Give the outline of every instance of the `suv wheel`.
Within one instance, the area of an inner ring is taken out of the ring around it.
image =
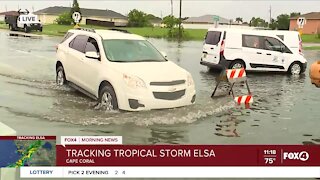
[[[56,71],[56,81],[57,85],[62,86],[66,84],[66,79],[63,67],[61,66],[59,66]]]
[[[294,64],[291,64],[288,70],[289,74],[294,75],[298,75],[302,73],[302,67],[300,63],[296,62],[292,63]]]
[[[118,110],[118,105],[116,95],[113,88],[109,85],[103,86],[99,93],[99,98],[100,108],[102,108],[104,110],[109,111],[114,110]]]
[[[236,69],[245,68],[245,66],[243,62],[238,60],[236,60],[230,64],[229,68],[232,69]]]

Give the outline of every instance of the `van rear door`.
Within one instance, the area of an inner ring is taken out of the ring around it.
[[[220,42],[222,38],[222,31],[208,31],[206,35],[204,44],[203,49],[203,51],[202,60],[210,63],[217,64],[219,63],[220,52],[220,48],[221,44]]]

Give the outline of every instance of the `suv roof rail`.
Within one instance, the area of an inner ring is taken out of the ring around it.
[[[80,28],[74,28],[77,30],[81,30],[90,32],[94,32],[95,34],[95,30],[91,28],[84,28],[78,27]]]
[[[128,31],[123,29],[112,28],[108,30],[123,32],[124,33],[132,34]]]

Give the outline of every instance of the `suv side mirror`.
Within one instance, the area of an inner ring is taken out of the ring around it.
[[[96,59],[100,59],[100,55],[96,52],[92,51],[89,51],[85,53],[85,55],[87,58]]]
[[[167,54],[165,52],[161,51],[161,53],[163,57],[167,58]]]

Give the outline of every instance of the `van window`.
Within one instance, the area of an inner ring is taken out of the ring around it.
[[[260,49],[262,49],[261,45],[261,41],[262,37],[261,36],[249,35],[242,35],[242,46],[245,47]]]
[[[78,35],[78,37],[77,35],[71,43],[70,41],[70,46],[71,48],[83,53],[84,53],[85,48],[87,41],[89,37],[87,36],[82,35]]]
[[[266,50],[276,51],[281,52],[291,53],[291,52],[282,42],[277,39],[270,37],[265,37],[264,40],[264,45]]]
[[[206,35],[205,42],[207,44],[213,45],[217,45],[220,41],[221,33],[223,32],[217,31],[208,31]]]

